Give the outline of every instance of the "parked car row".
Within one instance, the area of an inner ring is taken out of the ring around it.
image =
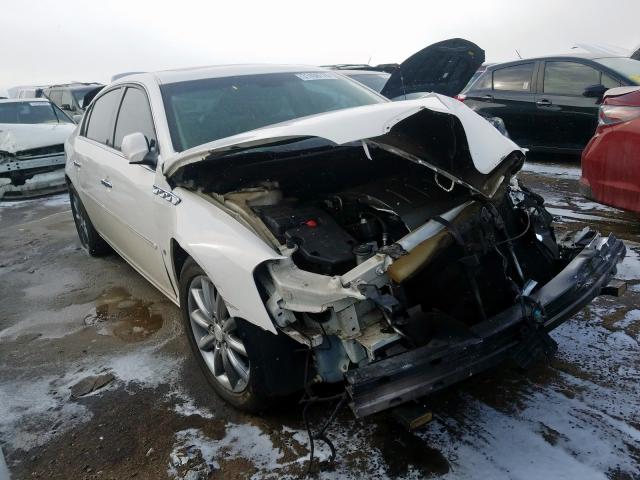
[[[96,94],[102,89],[103,85],[96,83],[76,83],[60,85],[21,87],[12,90],[15,98],[0,100],[0,199],[5,199],[38,195],[64,190],[66,186],[64,179],[64,142],[80,120],[85,109]]]
[[[598,122],[599,105],[605,92],[610,88],[640,84],[640,61],[624,57],[598,57],[586,54],[582,56],[560,56],[529,59],[489,66],[478,78],[461,92],[457,97],[475,111],[486,116],[497,116],[503,120],[512,139],[521,146],[534,151],[580,154],[594,133]]]

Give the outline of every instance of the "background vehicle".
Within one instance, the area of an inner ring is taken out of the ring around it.
[[[0,100],[0,198],[4,198],[31,195],[63,190],[65,186],[64,177],[64,142],[75,128],[75,123],[59,108],[44,98],[23,100],[19,99]]]
[[[72,84],[56,85],[44,89],[44,95],[59,107],[73,117],[78,115],[82,115],[86,106],[91,102],[84,99],[89,93],[94,95],[104,86],[98,83],[70,83]]]
[[[609,280],[625,250],[621,241],[586,230],[557,241],[542,199],[521,187],[513,177],[525,161],[521,149],[457,100],[436,94],[418,100],[393,102],[334,72],[310,67],[246,65],[161,72],[123,77],[100,93],[65,147],[73,217],[83,246],[94,256],[113,248],[181,308],[191,347],[208,381],[224,400],[247,411],[265,408],[278,397],[307,387],[312,378],[328,383],[345,382],[355,415],[365,416],[417,398],[469,377],[513,353],[522,367],[557,348],[548,333],[592,299]]]
[[[584,195],[599,202],[619,208],[640,213],[640,87],[619,87],[607,91],[600,109],[598,126],[595,134],[582,154],[582,176],[579,184]]]
[[[626,57],[599,57],[593,55],[561,56],[527,59],[490,66],[480,77],[457,97],[481,115],[501,117],[512,139],[521,146],[536,151],[548,151],[562,153],[579,154],[595,131],[599,104],[602,96],[607,89],[627,85],[638,85],[640,81],[640,62]]]
[[[375,91],[379,93],[383,89],[391,74],[383,71],[370,70],[345,68],[335,68],[336,70],[340,70],[340,73],[359,82]]]
[[[22,99],[27,98],[39,98],[43,96],[43,92],[44,86],[29,86],[25,87],[17,87],[14,93],[14,97]]]

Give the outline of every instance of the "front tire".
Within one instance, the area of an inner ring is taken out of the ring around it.
[[[256,412],[268,409],[276,399],[298,390],[302,385],[303,377],[302,370],[291,365],[301,365],[298,352],[299,346],[284,334],[274,335],[240,318],[230,316],[224,300],[218,290],[205,273],[190,257],[185,263],[180,274],[180,300],[184,323],[191,348],[200,367],[208,382],[220,397],[233,406],[244,411]]]
[[[72,213],[77,232],[82,246],[90,255],[94,257],[103,256],[111,252],[111,248],[95,229],[72,183],[68,181],[68,187]]]

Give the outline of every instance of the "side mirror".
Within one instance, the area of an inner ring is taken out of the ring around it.
[[[73,121],[77,124],[79,124],[80,123],[82,119],[82,115],[80,114],[76,114],[72,116]]]
[[[129,161],[130,164],[145,164],[155,167],[156,163],[156,157],[154,149],[150,146],[146,137],[141,132],[136,132],[131,134],[124,136],[121,146],[121,150],[124,155]]]
[[[584,97],[595,98],[603,98],[604,94],[608,89],[604,85],[600,84],[592,85],[585,88],[583,95]]]
[[[70,105],[68,104],[62,104],[61,107],[62,110],[66,111],[70,111],[72,110]]]

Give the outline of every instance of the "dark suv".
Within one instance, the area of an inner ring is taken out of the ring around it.
[[[44,89],[44,95],[52,102],[72,117],[83,114],[85,109],[89,102],[84,98],[91,93],[90,100],[104,86],[98,83],[71,83],[73,84],[55,85],[48,88]]]
[[[640,61],[624,57],[602,57],[583,55],[579,56],[559,56],[521,60],[489,66],[484,73],[466,87],[457,98],[485,117],[501,117],[512,139],[521,146],[536,151],[550,151],[560,153],[579,154],[592,136],[596,128],[599,104],[605,91],[613,87],[640,84]]]

